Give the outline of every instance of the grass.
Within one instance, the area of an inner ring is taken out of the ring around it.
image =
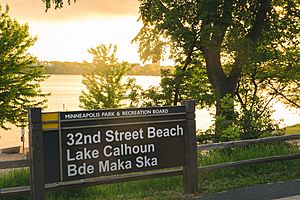
[[[151,179],[99,186],[85,187],[78,189],[60,191],[47,193],[47,200],[62,200],[66,199],[71,200],[125,199],[139,199],[152,200],[157,199],[166,200],[183,199],[182,177],[169,177],[163,178]],[[287,161],[268,163],[221,170],[214,172],[199,174],[199,184],[203,192],[216,192],[228,190],[232,188],[257,184],[268,183],[300,178],[300,159]],[[296,145],[291,143],[276,143],[274,144],[263,144],[229,149],[225,150],[215,150],[206,152],[199,156],[199,164],[203,166],[221,163],[267,156],[300,153],[300,151]],[[29,175],[28,170],[14,170],[0,174],[0,188],[24,185],[29,185]],[[1,198],[1,200],[30,200],[29,195]]]
[[[29,185],[29,170],[27,169],[12,169],[14,170],[5,171],[0,173],[0,188],[5,188],[12,187],[16,186]]]
[[[13,169],[11,170],[6,170],[1,172],[0,175],[0,188],[6,188],[20,186],[24,186],[29,185],[29,170],[27,169]],[[27,196],[29,195],[15,195],[11,197],[1,197],[1,200],[27,200],[31,199]]]
[[[136,181],[134,181],[123,183],[104,185],[97,186],[85,187],[78,189],[63,190],[56,192],[47,192],[46,197],[47,200],[66,200],[64,199],[73,200],[97,200],[128,199],[163,200],[174,200],[183,198],[182,191],[182,177],[167,177],[165,178],[160,178]],[[29,185],[29,172],[25,169],[20,170],[13,170],[0,174],[0,188],[14,187],[16,186]],[[1,197],[1,200],[30,200],[29,195],[19,195],[13,196]]]
[[[297,125],[289,126],[285,127],[287,135],[288,134],[295,134],[299,133],[300,135],[300,124],[295,124]]]
[[[182,199],[182,181],[180,177],[169,177],[167,178],[153,179],[129,182],[116,184],[97,186],[82,188],[78,190],[72,190],[60,192],[52,193],[48,193],[48,199],[62,200],[66,199],[79,200],[85,199],[83,200],[121,199],[145,199],[149,200],[160,199]]]
[[[247,186],[257,184],[277,182],[292,179],[300,179],[300,160],[291,160],[289,161],[285,161],[252,165],[221,170],[214,172],[205,173],[199,176],[202,189],[206,192],[218,192],[228,190],[237,187]],[[215,150],[202,155],[199,160],[202,165],[208,165],[235,161],[277,155],[283,155],[295,153],[300,153],[300,151],[295,144],[287,143],[277,143],[275,144],[267,144],[253,145],[246,147],[242,147],[225,150]]]

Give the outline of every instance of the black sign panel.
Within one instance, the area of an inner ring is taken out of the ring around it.
[[[185,164],[186,115],[184,106],[176,107],[161,107],[99,110],[62,112],[58,113],[57,124],[52,124],[53,120],[49,114],[49,121],[44,122],[45,128],[44,148],[47,155],[45,155],[45,174],[51,173],[46,182],[70,181],[87,178],[120,174],[182,166]]]
[[[62,130],[62,162],[63,180],[66,181],[84,178],[111,175],[132,172],[151,170],[184,165],[185,146],[184,139],[184,122],[168,123],[133,125],[103,127],[88,129]]]
[[[59,157],[60,159],[59,142],[59,134],[57,130],[55,131],[48,131],[43,135],[44,153],[44,157],[45,177],[45,181],[46,183],[50,183],[59,182],[60,180],[60,162]]]

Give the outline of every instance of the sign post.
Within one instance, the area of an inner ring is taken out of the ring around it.
[[[197,147],[195,124],[195,101],[189,100],[188,100],[180,102],[184,107],[185,105],[186,117],[186,138],[186,163],[183,169],[183,173],[184,191],[186,194],[190,194],[194,193],[198,191],[198,163],[197,165],[198,159]]]
[[[41,109],[39,108],[31,108],[30,107],[28,117],[29,115],[29,137],[30,159],[31,163],[30,168],[30,180],[31,194],[32,200],[44,200],[45,198],[45,190],[44,167],[44,162],[43,139],[42,126],[41,113]]]

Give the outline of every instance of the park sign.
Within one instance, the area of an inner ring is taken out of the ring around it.
[[[89,178],[153,170],[184,166],[186,162],[186,143],[188,131],[186,120],[188,116],[185,106],[175,106],[173,107],[158,107],[96,110],[41,113],[42,141],[45,182],[48,183],[72,181]],[[34,119],[34,112],[31,112],[30,117]],[[191,115],[194,121],[194,112]],[[195,126],[188,129],[194,130]]]

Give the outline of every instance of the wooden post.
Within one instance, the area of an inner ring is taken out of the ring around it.
[[[45,187],[44,166],[44,162],[43,141],[42,126],[41,113],[41,109],[39,108],[30,108],[29,111],[28,115],[29,121],[29,137],[30,159],[31,163],[30,168],[30,182],[31,196],[32,200],[44,200],[45,198]]]
[[[184,106],[185,106],[186,116],[186,130],[185,134],[186,142],[186,163],[183,169],[183,173],[184,191],[186,194],[190,194],[195,193],[198,191],[198,159],[197,144],[196,137],[195,116],[195,101],[191,100],[187,100],[180,103]]]

